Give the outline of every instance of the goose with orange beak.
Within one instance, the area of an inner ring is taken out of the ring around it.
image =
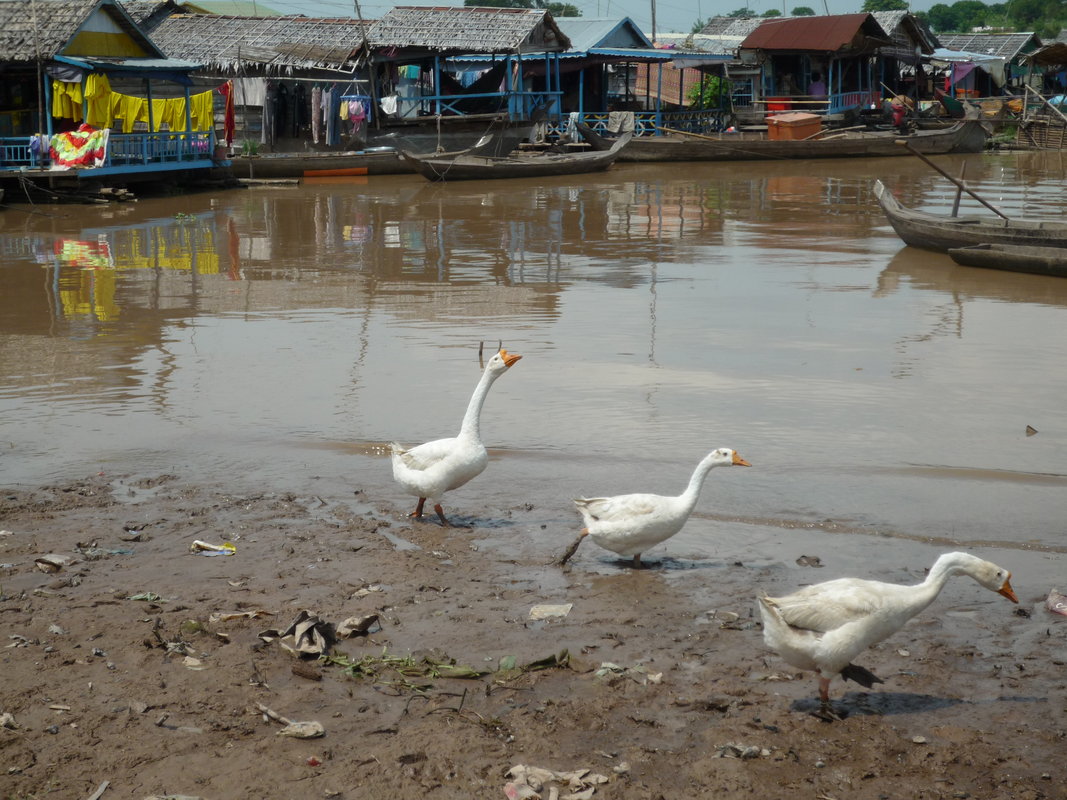
[[[867,670],[850,663],[862,651],[892,635],[935,600],[952,575],[967,575],[983,586],[1017,603],[1017,598],[1010,584],[1011,572],[963,551],[940,555],[933,565],[924,581],[913,586],[850,578],[844,578],[808,586],[786,596],[775,598],[759,597],[765,643],[793,667],[818,672],[821,707],[817,716],[826,719],[839,719],[830,704],[829,689],[832,678],[839,674],[870,688],[876,682],[883,682]]]
[[[480,435],[480,418],[485,399],[493,383],[523,356],[502,349],[488,360],[467,408],[457,437],[434,440],[408,449],[395,442],[390,445],[392,467],[394,479],[406,492],[418,498],[417,506],[410,516],[421,519],[425,503],[429,500],[443,526],[452,527],[442,511],[441,499],[445,493],[462,486],[484,471],[488,463],[488,455]]]
[[[723,466],[752,466],[731,448],[720,448],[710,453],[697,465],[684,492],[676,497],[651,494],[631,494],[598,498],[578,498],[574,502],[586,525],[567,551],[554,563],[564,565],[576,551],[582,540],[587,536],[591,537],[599,546],[623,556],[632,556],[634,568],[641,568],[641,554],[678,533],[684,526],[695,506],[702,486],[711,469]]]

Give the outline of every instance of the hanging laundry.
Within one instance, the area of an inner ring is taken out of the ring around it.
[[[106,75],[98,73],[90,73],[86,79],[84,94],[86,102],[86,123],[96,128],[110,128],[113,123],[111,94],[112,93],[109,81]]]
[[[320,140],[321,126],[323,116],[322,111],[322,87],[315,85],[312,90],[311,100],[312,122],[312,136],[314,144],[318,144]]]
[[[235,117],[233,95],[233,81],[228,81],[216,90],[225,97],[224,126],[224,139],[227,146],[232,145],[235,131]]]

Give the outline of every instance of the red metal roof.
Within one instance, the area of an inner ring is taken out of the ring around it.
[[[877,38],[889,40],[872,15],[865,13],[839,15],[800,17],[777,20],[772,18],[763,23],[741,42],[740,48],[745,49],[836,52],[852,44],[860,33]]]

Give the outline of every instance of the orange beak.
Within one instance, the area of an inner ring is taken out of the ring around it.
[[[1010,573],[997,593],[1005,597],[1014,603],[1018,603],[1018,600],[1010,584]]]
[[[510,368],[515,363],[523,357],[517,354],[510,354],[504,349],[500,349],[499,354],[504,361],[506,366]]]
[[[752,465],[744,459],[738,454],[734,451],[732,462],[733,465],[748,466]]]

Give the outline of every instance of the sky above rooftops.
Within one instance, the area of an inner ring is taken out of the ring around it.
[[[746,5],[745,0],[655,0],[656,32],[689,32],[696,19],[728,14]],[[630,17],[650,38],[652,33],[652,0],[565,0],[581,10],[584,17]],[[341,17],[356,16],[354,0],[267,0],[266,5],[282,13],[324,17]],[[749,0],[747,6],[757,16],[772,8],[787,14],[795,7],[808,6],[820,14],[827,13],[836,14],[857,13],[862,9],[863,0],[788,0],[784,3],[771,0]],[[454,1],[420,2],[409,0],[393,3],[359,1],[364,18],[371,19],[379,17],[397,5],[464,5]],[[920,0],[912,6],[912,10],[927,10],[935,0]]]

